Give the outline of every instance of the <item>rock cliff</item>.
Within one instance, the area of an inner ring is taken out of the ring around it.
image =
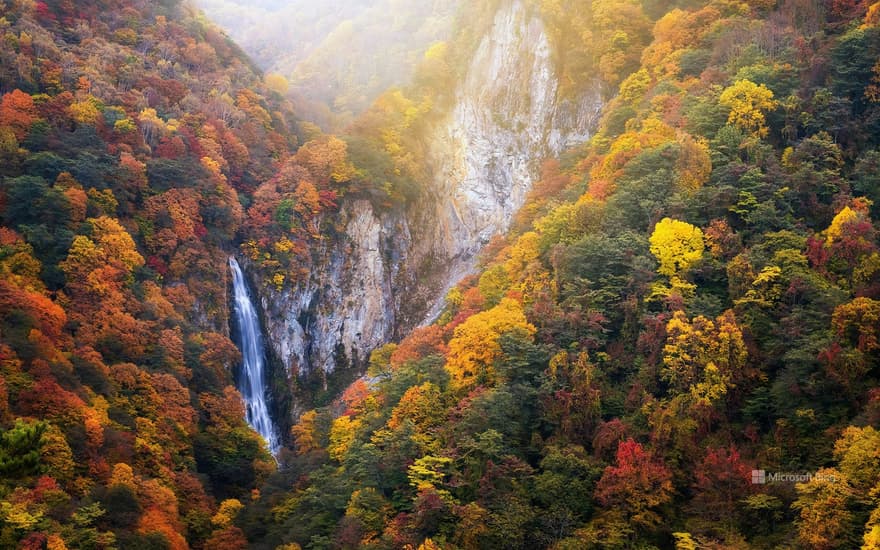
[[[269,340],[289,374],[332,373],[341,360],[349,364],[363,364],[371,350],[429,318],[447,289],[472,268],[475,256],[494,234],[507,230],[515,210],[520,209],[544,159],[587,139],[602,106],[599,88],[574,99],[560,100],[550,45],[541,20],[518,0],[513,0],[499,9],[491,29],[476,49],[466,77],[456,91],[454,105],[427,135],[432,184],[423,190],[423,197],[405,211],[375,213],[369,202],[358,199],[342,205],[341,235],[314,256],[323,259],[312,267],[309,281],[290,291],[265,293],[262,300]]]

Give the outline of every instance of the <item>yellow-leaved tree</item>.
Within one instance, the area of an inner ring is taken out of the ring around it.
[[[690,322],[682,311],[676,311],[667,324],[667,340],[663,350],[663,366],[660,373],[662,378],[669,386],[671,392],[678,393],[690,391],[694,399],[709,404],[753,374],[746,370],[748,354],[742,334],[733,311],[728,310],[714,321],[698,315]]]
[[[271,91],[283,96],[289,91],[289,82],[284,76],[278,73],[270,72],[265,75],[264,80],[265,86]]]
[[[704,249],[704,243],[703,232],[697,227],[687,223],[669,218],[665,218],[656,225],[650,239],[650,250],[660,263],[658,273],[672,277],[677,276],[701,259]]]
[[[327,449],[328,453],[333,460],[341,461],[354,441],[358,430],[363,422],[359,419],[354,419],[350,416],[344,415],[334,420],[331,426],[329,437],[329,443]]]
[[[876,507],[868,517],[864,529],[862,550],[877,549],[880,542],[880,508],[877,504],[878,480],[880,476],[880,431],[870,426],[862,427],[850,426],[845,428],[835,444],[833,454],[838,467],[820,470],[807,482],[796,485],[798,496],[791,508],[799,511],[799,518],[797,535],[803,547],[816,548],[832,548],[853,547],[854,532],[864,517],[854,511],[865,504]]]
[[[764,112],[775,110],[778,104],[772,91],[762,84],[757,84],[748,80],[739,80],[724,90],[719,97],[720,104],[730,109],[728,123],[733,124],[759,137],[765,137],[768,131]]]
[[[712,171],[712,164],[710,156],[708,143],[702,139],[695,139],[687,134],[681,134],[678,139],[680,150],[676,165],[676,170],[678,177],[678,186],[689,192],[697,191],[707,182]]]
[[[297,454],[302,455],[319,448],[319,436],[316,423],[318,414],[316,410],[311,410],[302,414],[298,423],[291,428],[291,434],[293,438]]]
[[[701,259],[705,246],[703,233],[699,228],[685,222],[664,217],[656,226],[649,240],[651,253],[656,257],[659,262],[658,273],[670,277],[670,287],[663,282],[655,282],[647,301],[665,300],[672,296],[687,297],[692,295],[696,286],[686,281],[681,274]]]
[[[216,514],[210,520],[215,527],[224,528],[231,526],[237,515],[244,507],[242,503],[237,499],[226,499],[221,504]]]
[[[347,182],[356,175],[356,170],[348,159],[346,142],[334,136],[329,136],[316,139],[305,143],[297,152],[294,158],[297,163],[306,168],[312,177],[317,189],[327,189],[333,184],[339,184]]]
[[[452,376],[455,386],[461,388],[480,383],[491,384],[497,380],[493,364],[500,354],[499,337],[506,332],[517,330],[532,336],[537,329],[527,321],[521,303],[509,298],[503,298],[498,305],[486,311],[473,315],[455,329],[449,344],[449,352],[446,367]]]
[[[826,232],[826,245],[832,245],[835,240],[839,240],[844,234],[844,229],[846,225],[858,222],[861,214],[847,205],[836,214]],[[864,213],[861,217],[865,218]]]

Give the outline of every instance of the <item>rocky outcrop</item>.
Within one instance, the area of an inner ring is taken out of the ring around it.
[[[560,100],[549,42],[540,19],[529,11],[520,0],[511,1],[499,10],[490,31],[477,48],[465,81],[458,87],[454,106],[432,131],[430,155],[433,183],[407,212],[375,212],[368,201],[357,200],[344,205],[341,217],[342,234],[314,256],[321,259],[313,266],[309,280],[293,291],[265,294],[262,299],[269,339],[277,356],[290,372],[301,373],[318,369],[331,373],[340,360],[362,364],[371,350],[425,319],[452,284],[469,271],[479,250],[492,236],[507,229],[514,213],[521,207],[535,179],[542,160],[587,139],[596,122],[602,104],[598,89],[575,100]]]
[[[308,281],[294,289],[281,292],[267,291],[262,298],[269,340],[272,344],[275,354],[291,372],[300,373],[316,368],[332,372],[343,351],[348,362],[361,363],[372,349],[387,341],[393,333],[402,296],[394,290],[399,286],[408,287],[410,283],[404,271],[405,255],[411,244],[407,220],[402,213],[377,215],[368,201],[358,200],[344,205],[340,216],[344,230],[336,241],[314,255],[319,261],[312,271]]]
[[[494,235],[507,229],[514,213],[522,206],[543,160],[588,139],[597,121],[602,102],[598,87],[574,101],[560,100],[550,45],[541,20],[527,10],[521,1],[517,0],[498,11],[490,33],[480,43],[463,84],[457,89],[455,106],[430,141],[434,186],[429,190],[436,208],[431,214],[434,218],[418,225],[434,231],[426,241],[444,261],[454,275],[466,272],[477,252]]]

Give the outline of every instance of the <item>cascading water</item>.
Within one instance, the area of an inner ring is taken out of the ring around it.
[[[238,326],[237,344],[242,354],[242,366],[238,382],[238,386],[246,404],[246,420],[266,441],[272,454],[276,455],[280,447],[280,440],[277,429],[270,416],[267,403],[265,376],[266,367],[264,342],[258,316],[252,301],[240,266],[234,258],[230,256],[229,263],[233,278],[234,300],[234,311]]]

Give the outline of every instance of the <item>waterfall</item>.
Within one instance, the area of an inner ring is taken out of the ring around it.
[[[230,256],[229,263],[233,278],[234,298],[234,312],[238,326],[238,337],[236,342],[242,354],[242,367],[239,375],[238,386],[245,402],[246,410],[246,420],[266,441],[272,454],[276,455],[280,448],[280,440],[277,429],[270,416],[267,404],[265,374],[266,370],[265,349],[259,319],[252,301],[240,266],[234,258]]]

